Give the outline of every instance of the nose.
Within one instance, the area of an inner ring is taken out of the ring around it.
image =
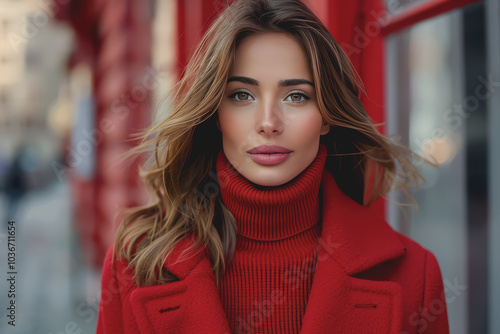
[[[258,115],[257,126],[257,132],[262,135],[272,136],[273,135],[280,135],[283,131],[284,125],[283,118],[283,114],[279,107],[269,104],[264,107]]]

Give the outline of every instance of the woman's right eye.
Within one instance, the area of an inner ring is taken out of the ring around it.
[[[236,101],[239,102],[245,102],[250,100],[250,94],[246,92],[238,91],[229,96],[229,97],[233,99],[236,97]]]

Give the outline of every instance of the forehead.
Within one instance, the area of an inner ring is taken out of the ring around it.
[[[294,37],[287,33],[269,32],[264,32],[251,35],[242,40],[236,49],[235,60],[232,68],[231,75],[247,75],[255,78],[259,77],[263,78],[280,77],[277,80],[289,78],[303,78],[312,80],[309,62],[303,49]]]

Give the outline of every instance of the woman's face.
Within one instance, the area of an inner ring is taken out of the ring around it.
[[[265,32],[252,35],[244,39],[236,50],[234,65],[230,73],[223,99],[218,111],[217,125],[222,134],[224,152],[228,160],[240,174],[253,183],[264,186],[279,186],[291,180],[301,173],[315,158],[319,148],[320,136],[329,132],[329,125],[323,124],[316,98],[312,75],[306,54],[296,40],[286,33]],[[268,145],[276,145],[282,148],[268,148],[266,153],[258,153],[248,151],[260,146],[265,149]]]

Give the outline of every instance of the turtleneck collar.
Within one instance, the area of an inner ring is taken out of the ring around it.
[[[222,201],[236,219],[238,228],[237,234],[247,238],[264,241],[280,240],[295,235],[312,227],[319,221],[320,213],[319,191],[324,167],[326,160],[327,150],[325,145],[320,144],[318,152],[312,163],[296,177],[280,187],[263,187],[251,182],[239,173],[229,162],[222,149],[217,156],[216,169],[220,187]]]

